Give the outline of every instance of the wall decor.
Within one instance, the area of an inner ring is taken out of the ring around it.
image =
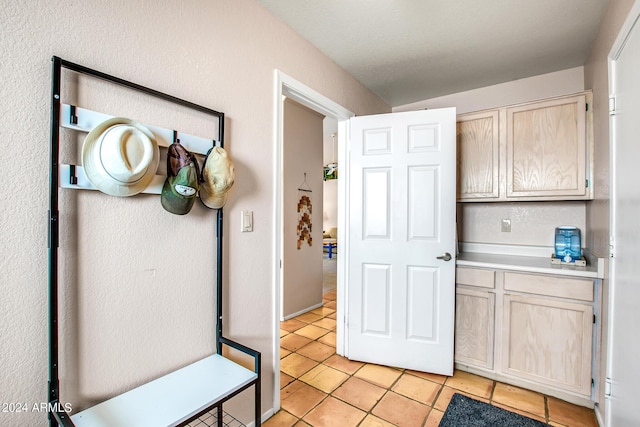
[[[338,164],[335,160],[335,141],[336,133],[331,133],[332,141],[332,162],[331,162],[324,166],[323,171],[323,180],[327,181],[328,180],[338,179]]]
[[[312,191],[308,185],[306,179],[306,172],[304,175],[304,180],[298,190],[300,192],[297,207],[298,216],[297,233],[297,249],[300,250],[303,244],[305,240],[309,246],[312,246],[312,219],[311,221],[312,208],[311,195]]]

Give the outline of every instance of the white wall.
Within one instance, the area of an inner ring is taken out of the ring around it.
[[[323,182],[322,177],[323,157],[322,136],[323,116],[287,98],[284,105],[283,142],[284,146],[283,163],[283,293],[282,311],[285,319],[317,307],[322,304],[323,271],[322,266],[322,225],[323,207],[322,192]],[[312,224],[312,241],[310,246],[305,239],[298,248],[298,238],[297,229],[299,217],[297,206],[302,195],[311,198],[312,208],[311,220]],[[308,187],[312,192],[300,192],[298,188]]]
[[[5,177],[0,185],[3,202],[0,206],[0,337],[0,386],[3,402],[47,402],[47,232],[51,59],[52,54],[226,113],[226,145],[236,164],[236,181],[225,210],[225,335],[263,352],[262,410],[272,409],[274,384],[274,348],[273,277],[274,149],[274,69],[278,69],[359,115],[388,112],[391,108],[252,0],[162,0],[151,2],[72,0],[26,2],[7,0],[0,9],[0,46],[4,55],[0,65],[2,106],[0,167]],[[63,190],[63,207],[78,208],[64,212],[61,221],[69,232],[62,241],[61,350],[62,399],[79,409],[214,351],[213,243],[214,213],[198,206],[186,217],[171,216],[160,207],[158,197],[142,196],[126,200],[94,193]],[[69,100],[147,121],[200,131],[208,127],[203,118],[167,104],[122,97],[107,85],[98,83],[64,93]],[[48,418],[42,413],[0,413],[0,426],[45,426]],[[234,399],[227,407],[244,422],[251,420],[251,390]],[[254,210],[254,233],[240,233],[240,210]],[[174,253],[182,264],[168,262]]]
[[[559,225],[574,225],[579,227],[583,234],[583,243],[586,239],[585,202],[522,202],[518,203],[458,203],[458,237],[461,242],[552,247],[555,227]],[[425,108],[433,108],[456,107],[458,114],[532,101],[539,99],[584,91],[583,70],[582,66],[561,71],[472,90],[410,104],[393,108],[393,111],[407,111]],[[510,233],[500,231],[501,219],[511,219],[512,229]]]
[[[555,72],[462,92],[421,101],[393,108],[393,112],[440,108],[456,107],[458,114],[499,107],[584,91],[583,66],[569,69]]]

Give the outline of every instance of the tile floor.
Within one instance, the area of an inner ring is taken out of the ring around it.
[[[457,392],[556,426],[598,427],[593,410],[575,405],[544,395],[457,370],[449,377],[350,361],[335,354],[336,296],[335,289],[324,294],[324,303],[322,307],[281,323],[281,410],[264,423],[265,427],[313,426],[317,427],[382,426],[437,426],[453,394]]]

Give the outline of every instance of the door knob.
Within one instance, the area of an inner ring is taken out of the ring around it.
[[[440,259],[446,261],[450,261],[452,258],[451,254],[447,252],[445,252],[442,256],[438,256],[437,259]]]

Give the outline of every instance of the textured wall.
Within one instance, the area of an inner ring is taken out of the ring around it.
[[[0,361],[1,402],[47,402],[47,228],[51,55],[55,55],[227,113],[226,144],[236,164],[237,179],[226,209],[225,286],[226,335],[263,352],[263,410],[273,407],[274,357],[273,268],[273,143],[274,68],[279,69],[359,115],[390,111],[387,105],[251,0],[184,1],[62,0],[54,2],[6,0],[0,9],[1,95],[0,154],[2,204],[0,208]],[[98,193],[62,190],[61,207],[66,207],[61,222],[68,231],[61,242],[62,369],[63,397],[79,409],[213,351],[213,213],[198,206],[185,218],[165,213],[156,197],[144,195],[125,200]],[[200,133],[212,131],[203,117],[169,105],[118,92],[103,83],[79,81],[67,76],[64,100],[108,112]],[[0,413],[0,426],[46,426],[46,413]],[[240,233],[240,209],[254,210],[254,233]],[[231,406],[246,422],[250,417],[251,395],[243,395]],[[66,160],[74,159],[81,143],[65,132],[74,147],[61,153]]]
[[[322,215],[323,209],[322,152],[323,116],[294,101],[287,99],[284,104],[283,135],[284,150],[283,157],[283,280],[282,309],[284,318],[288,318],[317,306],[322,303],[323,272],[322,267]],[[305,238],[299,245],[297,231],[299,216],[297,206],[302,196],[309,196],[312,206],[311,215],[311,246]],[[313,192],[301,192],[297,189],[305,187]]]

